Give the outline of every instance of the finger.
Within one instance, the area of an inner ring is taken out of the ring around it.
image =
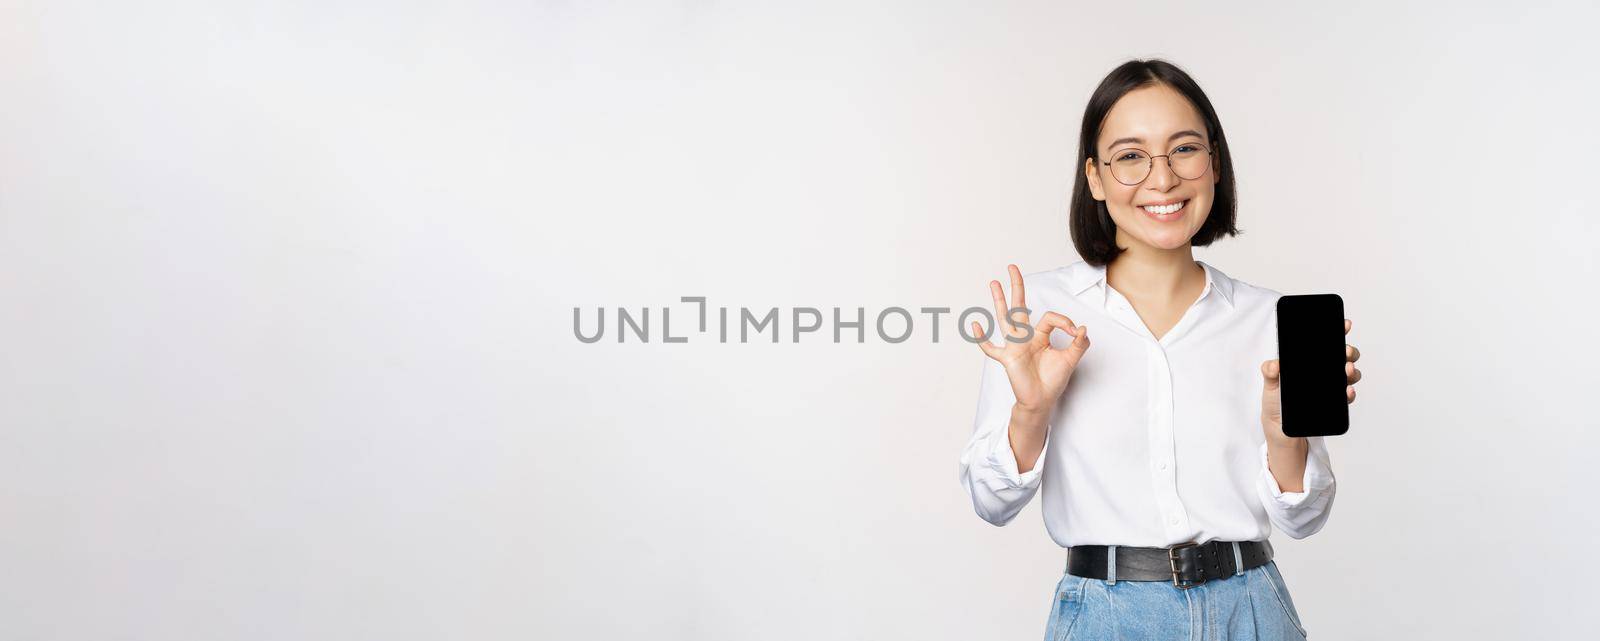
[[[1347,386],[1347,404],[1351,404],[1355,399],[1356,394],[1354,386]]]
[[[1262,363],[1262,372],[1265,378],[1278,378],[1281,372],[1280,363],[1278,359],[1270,359]]]
[[[1344,333],[1347,334],[1351,331],[1352,323],[1351,319],[1344,319]]]
[[[1007,267],[1010,274],[1012,287],[1012,308],[1022,308],[1026,307],[1025,300],[1025,293],[1024,280],[1019,269],[1014,263]],[[1023,323],[1030,323],[1028,316],[1024,315],[1019,322]]]
[[[996,331],[1008,335],[1014,334],[1015,330],[1005,309],[1005,301],[1002,288],[998,281],[991,281],[990,288],[996,319],[995,323]]]
[[[1360,353],[1358,349],[1351,345],[1347,344],[1347,361],[1352,363],[1358,360],[1360,356]]]
[[[977,321],[972,321],[972,327],[973,331],[972,336],[980,338],[977,343],[981,350],[988,356],[998,359],[998,353],[1000,349],[994,346],[983,333],[981,326]]]
[[[1047,312],[1035,327],[1034,341],[1043,345],[1048,345],[1049,337],[1053,330],[1060,329],[1074,337],[1073,343],[1078,344],[1082,332],[1077,331],[1077,325],[1066,316],[1056,312]]]
[[[1279,383],[1279,379],[1281,374],[1281,366],[1278,359],[1271,359],[1264,362],[1261,367],[1265,385],[1268,390],[1276,389]]]
[[[1355,367],[1354,363],[1347,363],[1346,369],[1347,377],[1347,384],[1353,384],[1361,380],[1361,371]]]
[[[1071,333],[1069,326],[1061,321],[1066,317],[1056,312],[1046,312],[1034,327],[1034,334],[1031,342],[1036,346],[1047,346],[1053,330],[1059,328]]]

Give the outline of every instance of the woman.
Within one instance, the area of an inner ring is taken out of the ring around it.
[[[1025,277],[1010,265],[1011,304],[998,281],[989,283],[1002,341],[979,341],[986,356],[975,429],[961,459],[961,479],[980,517],[996,525],[1008,524],[1042,486],[1044,519],[1051,538],[1069,551],[1067,568],[1054,593],[1046,639],[1304,639],[1306,634],[1266,541],[1273,525],[1295,540],[1318,532],[1326,520],[1337,488],[1323,438],[1289,438],[1281,428],[1274,323],[1278,292],[1244,283],[1193,257],[1192,248],[1236,233],[1234,177],[1226,137],[1212,105],[1193,79],[1169,62],[1131,61],[1112,71],[1094,92],[1085,111],[1070,219],[1073,241],[1083,261]],[[1347,345],[1347,399],[1354,402],[1359,350]],[[1046,312],[1030,327],[1029,303]],[[1091,349],[1088,325],[1097,327]]]

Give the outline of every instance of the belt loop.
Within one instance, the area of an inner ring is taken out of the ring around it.
[[[1109,585],[1115,585],[1117,578],[1116,570],[1117,568],[1117,545],[1107,545],[1108,555],[1107,580]]]
[[[1233,553],[1236,563],[1236,576],[1244,574],[1243,561],[1241,551],[1240,542],[1234,541],[1232,544]]]

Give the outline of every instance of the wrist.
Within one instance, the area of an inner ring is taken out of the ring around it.
[[[1279,451],[1292,451],[1304,447],[1308,447],[1307,439],[1303,437],[1273,436],[1269,436],[1267,442],[1269,449]]]
[[[1031,429],[1042,429],[1048,421],[1049,415],[1048,409],[1028,407],[1016,402],[1011,410],[1011,421],[1014,425]]]

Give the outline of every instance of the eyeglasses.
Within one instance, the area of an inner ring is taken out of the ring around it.
[[[1173,174],[1185,180],[1197,179],[1205,174],[1211,163],[1211,151],[1201,143],[1189,142],[1173,148],[1169,154],[1153,156],[1141,149],[1131,148],[1119,151],[1112,160],[1102,162],[1110,168],[1112,175],[1118,182],[1128,186],[1135,186],[1143,182],[1149,175],[1153,166],[1154,158],[1165,158],[1169,167]]]

